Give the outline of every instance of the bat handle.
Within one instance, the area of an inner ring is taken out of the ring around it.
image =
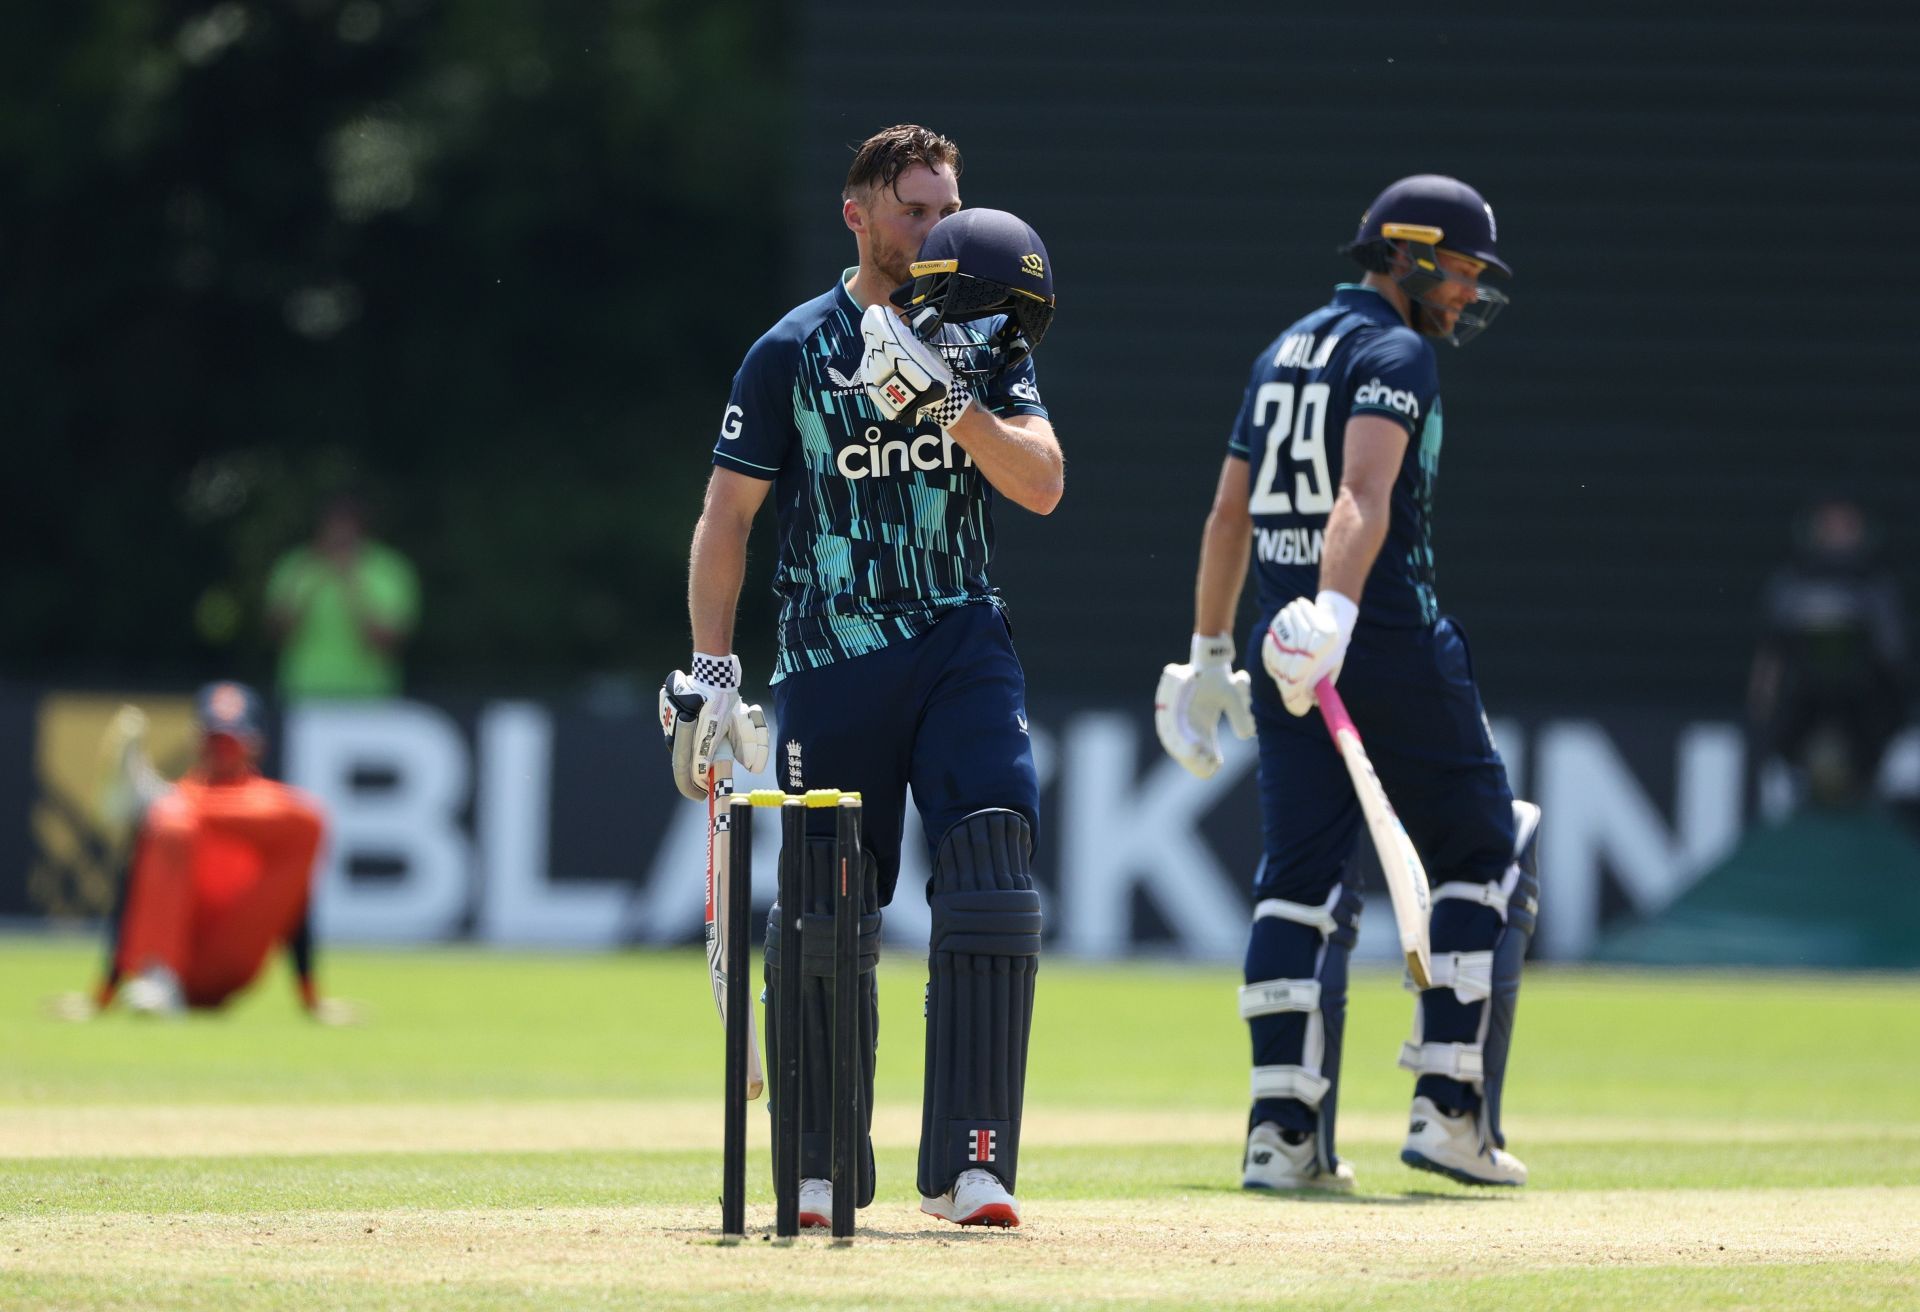
[[[1330,677],[1324,677],[1315,684],[1314,692],[1330,734],[1336,737],[1343,732],[1351,733],[1358,737],[1358,732],[1340,697]]]

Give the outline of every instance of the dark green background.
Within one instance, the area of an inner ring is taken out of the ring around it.
[[[1739,699],[1764,572],[1787,553],[1793,512],[1817,491],[1851,490],[1878,513],[1889,558],[1916,592],[1920,343],[1905,284],[1920,193],[1920,12],[1901,4],[1328,5],[1103,3],[934,5],[289,1],[213,4],[12,5],[0,23],[0,368],[10,492],[0,526],[0,676],[154,682],[267,671],[255,593],[270,558],[298,538],[324,489],[351,479],[373,490],[385,533],[422,567],[427,619],[408,661],[416,688],[562,691],[607,681],[642,691],[685,652],[684,553],[729,375],[754,336],[853,257],[836,205],[850,145],[884,123],[917,118],[960,140],[967,201],[1017,210],[1046,236],[1062,296],[1039,372],[1069,456],[1068,498],[1049,520],[1003,511],[999,567],[1035,688],[1144,699],[1160,663],[1184,654],[1198,530],[1251,355],[1345,272],[1332,250],[1385,181],[1427,168],[1466,176],[1493,200],[1518,281],[1510,314],[1470,350],[1442,355],[1447,428],[1437,537],[1442,602],[1467,622],[1490,702],[1566,711],[1620,703],[1726,712]],[[757,679],[770,663],[763,537],[739,645]]]

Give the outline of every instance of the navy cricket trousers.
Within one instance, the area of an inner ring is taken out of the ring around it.
[[[778,730],[770,758],[777,783],[791,793],[817,787],[861,792],[863,843],[877,859],[882,906],[890,902],[897,882],[906,791],[910,785],[932,856],[949,829],[973,811],[998,807],[1020,812],[1038,836],[1038,784],[1025,710],[1024,677],[999,607],[984,601],[955,608],[924,635],[860,656],[788,675],[773,687]],[[809,814],[810,834],[831,836],[832,815],[825,811]]]
[[[1337,684],[1388,796],[1427,866],[1431,882],[1499,880],[1511,861],[1514,832],[1511,788],[1486,722],[1463,632],[1445,617],[1429,629],[1392,629],[1362,625],[1356,631]],[[1359,839],[1365,822],[1342,761],[1317,709],[1297,719],[1284,709],[1270,679],[1255,674],[1264,857],[1254,896],[1318,905],[1331,893]]]

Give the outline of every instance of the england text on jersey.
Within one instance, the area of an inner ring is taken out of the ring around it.
[[[1380,415],[1406,427],[1410,442],[1392,493],[1389,532],[1360,599],[1363,623],[1421,627],[1438,619],[1430,522],[1443,430],[1433,345],[1410,328],[1379,293],[1359,284],[1342,284],[1327,304],[1289,327],[1256,359],[1230,441],[1229,453],[1249,461],[1254,563],[1262,623],[1289,600],[1317,592],[1324,529],[1341,481],[1343,437],[1348,420],[1359,415]]]

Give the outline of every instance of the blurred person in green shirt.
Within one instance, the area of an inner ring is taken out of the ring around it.
[[[279,689],[284,698],[370,698],[396,695],[400,687],[400,650],[416,624],[419,600],[418,580],[411,564],[398,552],[367,537],[364,508],[354,496],[338,496],[323,513],[313,541],[284,554],[270,574],[266,591],[269,625],[280,648]]]

